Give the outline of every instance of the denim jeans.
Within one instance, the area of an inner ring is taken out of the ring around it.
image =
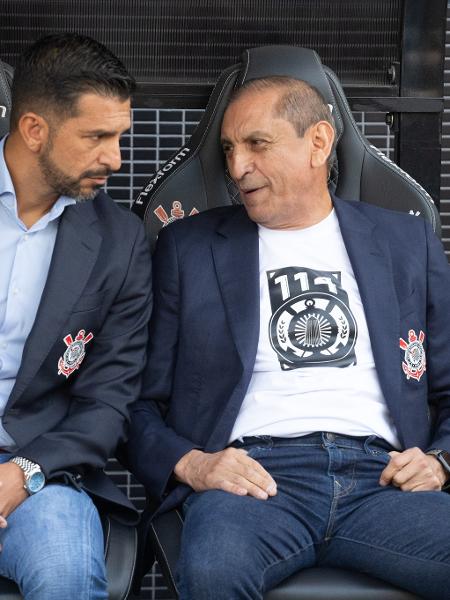
[[[277,495],[264,501],[248,496],[240,496],[217,490],[191,494],[184,503],[185,520],[178,571],[180,600],[256,600],[288,576],[301,569],[315,565],[340,567],[367,573],[431,600],[448,599],[450,592],[450,495],[443,492],[404,492],[392,486],[384,487],[379,485],[380,474],[389,461],[390,446],[376,437],[356,438],[329,433],[317,433],[295,439],[270,437],[244,438],[244,444],[232,444],[242,447],[270,473],[277,483]]]
[[[25,600],[102,600],[108,598],[104,558],[103,530],[97,510],[89,496],[69,486],[54,484],[48,484],[39,492],[28,498],[11,513],[7,519],[8,525],[6,529],[0,529],[0,541],[2,548],[0,555],[0,575],[16,581]],[[0,454],[0,464],[10,460],[9,454]]]

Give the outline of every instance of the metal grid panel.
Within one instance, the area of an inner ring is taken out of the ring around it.
[[[132,127],[129,134],[125,135],[122,140],[123,165],[120,171],[111,177],[105,189],[116,202],[127,208],[153,173],[157,171],[179,148],[186,144],[202,115],[204,110],[134,108],[133,112]],[[394,137],[384,120],[384,114],[356,112],[354,116],[361,131],[376,146],[392,160],[394,156]],[[141,511],[144,507],[145,494],[143,489],[132,475],[125,471],[116,460],[109,462],[107,471],[115,482],[132,500]],[[155,565],[152,570],[144,579],[141,595],[141,600],[172,600],[172,596],[165,586],[162,577]]]

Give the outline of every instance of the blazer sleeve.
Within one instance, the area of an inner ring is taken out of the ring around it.
[[[148,359],[148,364],[144,379],[141,399],[132,408],[131,422],[128,446],[129,467],[154,499],[161,500],[173,473],[174,466],[182,456],[197,446],[192,441],[179,435],[166,423],[177,364],[177,355],[182,303],[176,241],[171,227],[161,230],[153,259],[154,289],[154,307],[150,328]]]
[[[129,419],[129,405],[139,397],[142,373],[145,365],[145,357],[148,334],[148,325],[152,304],[151,279],[151,262],[147,240],[141,223],[130,219],[134,226],[125,226],[121,234],[131,237],[132,242],[128,244],[128,258],[123,258],[126,262],[123,281],[118,285],[118,291],[107,313],[106,317],[84,362],[83,367],[71,383],[70,396],[70,408],[67,414],[55,427],[18,449],[16,453],[40,464],[48,479],[73,471],[83,474],[87,470],[104,467],[108,459],[114,452],[119,441],[125,437],[126,426]]]
[[[430,404],[434,414],[435,423],[432,437],[429,447],[443,449],[450,452],[450,320],[449,316],[450,306],[450,268],[441,243],[427,223],[425,223],[428,253],[427,260],[427,360],[428,394]]]

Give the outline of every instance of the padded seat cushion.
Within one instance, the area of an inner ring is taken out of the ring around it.
[[[420,600],[417,596],[405,591],[395,588],[382,581],[363,574],[334,568],[320,567],[315,567],[295,574],[284,581],[275,589],[265,594],[264,600],[401,600]]]

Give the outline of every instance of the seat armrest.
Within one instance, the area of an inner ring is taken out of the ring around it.
[[[180,511],[175,509],[158,516],[152,520],[149,531],[150,542],[164,578],[173,593],[178,597],[178,591],[175,580],[175,574],[177,563],[181,548],[181,536],[183,524],[183,519]]]
[[[102,516],[102,522],[104,534],[105,554],[107,576],[108,582],[108,594],[109,600],[123,600],[127,598],[130,592],[134,574],[137,552],[137,531],[135,527],[120,523],[111,516]]]

